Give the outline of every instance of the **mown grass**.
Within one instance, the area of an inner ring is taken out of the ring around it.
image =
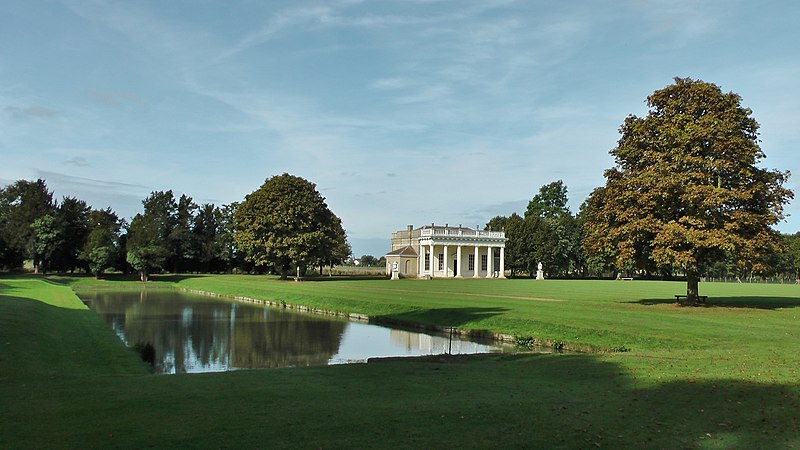
[[[0,437],[0,447],[170,447],[417,448],[421,447],[662,448],[793,448],[800,447],[800,396],[797,324],[798,286],[701,284],[702,293],[710,296],[708,307],[680,308],[671,304],[672,295],[683,290],[680,283],[493,280],[280,282],[268,277],[203,276],[161,279],[162,284],[303,304],[314,307],[564,340],[570,338],[597,346],[624,345],[632,350],[624,353],[524,355],[495,355],[454,360],[438,358],[315,368],[246,371],[218,374],[167,376],[148,375],[144,367],[71,292],[69,285],[97,285],[89,279],[0,277]]]
[[[427,324],[484,330],[565,343],[567,347],[593,346],[599,349],[652,350],[741,348],[745,344],[784,346],[792,344],[792,334],[798,315],[795,308],[800,306],[800,286],[788,285],[704,283],[703,294],[711,296],[707,307],[682,308],[674,304],[674,295],[686,289],[681,282],[549,280],[436,280],[430,281],[346,280],[293,283],[281,282],[269,277],[217,276],[184,277],[177,282],[177,286],[237,296],[246,296],[336,311],[351,312]]]

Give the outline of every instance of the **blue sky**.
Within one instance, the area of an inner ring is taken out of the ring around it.
[[[0,184],[42,177],[57,196],[74,195],[99,208],[109,206],[127,218],[141,210],[141,202],[151,191],[169,189],[192,196],[197,203],[239,201],[271,176],[287,172],[312,180],[343,222],[356,255],[385,253],[391,231],[432,222],[481,226],[494,215],[521,212],[540,186],[562,178],[568,187],[573,212],[614,163],[608,152],[615,146],[622,121],[628,114],[645,115],[645,97],[680,76],[706,80],[739,94],[759,122],[766,167],[793,171],[789,186],[800,194],[797,148],[800,141],[800,1],[508,1],[504,0],[260,1],[6,1],[0,2]],[[777,228],[789,233],[800,230],[800,199],[787,207],[788,219]]]

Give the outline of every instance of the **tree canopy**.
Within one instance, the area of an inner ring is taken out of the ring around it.
[[[270,266],[285,279],[291,267],[303,272],[309,266],[344,258],[341,254],[349,251],[341,222],[330,210],[314,184],[302,178],[285,173],[269,179],[257,190],[247,196],[234,213],[234,240],[238,248],[245,253],[245,258],[257,266]]]
[[[761,168],[759,164],[765,156],[758,143],[758,126],[749,109],[741,106],[741,99],[736,93],[724,93],[714,84],[688,78],[676,78],[675,83],[655,92],[646,99],[649,111],[646,117],[628,116],[620,129],[621,137],[616,148],[610,152],[615,158],[615,166],[605,172],[606,185],[593,193],[585,228],[587,233],[586,246],[591,253],[608,255],[614,259],[618,269],[630,264],[677,268],[687,276],[687,302],[696,303],[699,273],[715,262],[731,258],[757,272],[764,269],[764,257],[780,248],[779,234],[770,227],[783,218],[783,205],[794,196],[784,185],[790,173]]]
[[[104,271],[113,267],[119,258],[118,243],[121,228],[123,223],[109,207],[103,210],[93,210],[88,214],[87,224],[88,234],[81,250],[80,257],[88,266],[89,270],[99,278]]]
[[[172,191],[164,191],[152,192],[150,196],[143,201],[144,212],[135,216],[132,220],[129,228],[127,242],[127,262],[140,273],[141,281],[147,281],[148,275],[154,271],[164,269],[169,259],[176,259],[174,240],[175,231],[178,227],[178,207]]]
[[[561,179],[542,186],[537,194],[532,198],[527,207],[525,214],[526,217],[531,215],[543,218],[557,218],[570,214],[567,204],[568,200],[567,187]]]
[[[0,265],[7,267],[16,267],[21,265],[24,260],[31,259],[37,271],[39,268],[39,258],[35,249],[33,223],[48,214],[55,215],[55,205],[52,191],[49,191],[44,180],[39,179],[35,181],[19,180],[10,185],[0,189],[0,253]]]

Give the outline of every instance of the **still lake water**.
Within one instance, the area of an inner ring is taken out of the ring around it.
[[[129,347],[150,342],[156,350],[155,371],[159,373],[196,373],[258,368],[270,368],[364,362],[371,357],[428,355],[448,353],[449,337],[418,332],[412,332],[338,318],[230,301],[168,289],[142,289],[138,290],[87,290],[77,293]],[[452,354],[511,351],[511,347],[495,343],[480,343],[463,340],[453,336]]]

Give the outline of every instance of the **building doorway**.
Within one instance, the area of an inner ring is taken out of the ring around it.
[[[453,262],[453,276],[456,277],[458,276],[458,270],[457,259],[454,259]]]

